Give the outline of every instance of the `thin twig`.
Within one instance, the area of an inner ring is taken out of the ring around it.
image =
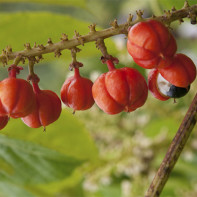
[[[120,34],[127,34],[128,32],[128,27],[133,25],[140,21],[149,20],[150,18],[146,18],[146,19],[141,16],[144,12],[138,10],[137,15],[138,16],[136,20],[132,21],[132,16],[130,15],[127,22],[123,24],[117,24],[117,20],[111,23],[112,27],[98,31],[96,31],[95,26],[96,25],[91,25],[89,26],[90,30],[89,34],[85,35],[80,35],[79,33],[75,32],[75,34],[74,38],[70,39],[67,38],[69,37],[65,34],[61,34],[63,35],[60,42],[55,43],[54,44],[50,38],[48,42],[45,46],[42,44],[32,47],[31,47],[29,43],[25,44],[25,49],[26,50],[13,52],[11,48],[10,47],[5,50],[3,50],[2,54],[0,56],[0,60],[3,64],[7,64],[9,60],[13,60],[16,56],[20,55],[24,58],[39,56],[43,54],[51,53],[53,52],[56,54],[65,49],[70,49],[75,47],[79,45],[84,45],[85,43],[95,41],[99,39],[104,39]],[[164,15],[156,17],[157,16],[151,17],[162,22],[168,25],[172,22],[177,20],[181,20],[186,17],[195,18],[197,11],[197,4],[195,5],[190,6],[186,3],[183,8],[179,10],[172,9],[172,11],[165,12]]]
[[[197,94],[196,94],[184,118],[167,152],[150,186],[146,193],[145,197],[159,197],[162,190],[169,177],[171,172],[179,157],[196,123],[197,119]]]

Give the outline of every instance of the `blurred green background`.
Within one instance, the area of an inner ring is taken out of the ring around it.
[[[146,105],[131,113],[123,113],[111,116],[104,113],[95,105],[89,111],[77,112],[74,116],[71,109],[64,107],[61,116],[57,121],[46,128],[46,132],[42,132],[44,128],[32,129],[23,124],[21,120],[11,119],[6,127],[0,131],[0,197],[140,197],[144,195],[176,132],[195,94],[197,82],[193,82],[189,93],[184,98],[178,99],[176,104],[172,99],[164,102],[156,100],[150,93]],[[82,35],[89,32],[88,26],[94,22],[97,26],[97,30],[109,27],[109,23],[117,17],[119,23],[125,23],[129,13],[134,14],[136,9],[144,10],[144,17],[149,17],[153,14],[161,15],[164,9],[169,10],[174,6],[179,10],[185,1],[179,0],[59,0],[0,0],[0,48],[4,49],[7,45],[12,46],[14,51],[23,50],[26,43],[46,44],[49,37],[55,42],[59,41],[62,33],[66,33],[69,38],[73,38],[75,29]],[[197,197],[197,135],[195,126],[192,136],[191,136],[161,195],[163,197]],[[60,58],[54,58],[54,54],[45,55],[43,61],[35,65],[35,72],[40,76],[40,88],[54,90],[59,96],[61,87],[66,77],[73,74],[68,68],[71,61],[70,50],[65,50]],[[178,51],[187,54],[197,65],[197,26],[190,24],[187,18],[181,26],[177,21],[172,24],[173,32],[178,44]],[[82,75],[90,78],[94,81],[102,72],[107,72],[107,67],[100,62],[101,53],[95,47],[95,43],[89,43],[79,47],[82,51],[77,54],[77,59],[85,65],[80,70]],[[131,57],[127,54],[125,35],[120,35],[105,40],[108,52],[120,60],[118,67],[127,66],[137,68],[147,79],[147,72],[135,65]],[[0,81],[7,76],[7,65],[4,69],[1,65],[0,72]],[[19,76],[25,79],[29,73],[25,64],[24,69]],[[189,0],[190,6],[197,1]]]

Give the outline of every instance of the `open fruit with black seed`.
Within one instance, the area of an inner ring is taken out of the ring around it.
[[[163,78],[161,74],[160,74],[158,69],[153,69],[149,72],[148,79],[148,87],[154,97],[160,100],[164,101],[169,99],[170,98],[179,98],[185,96],[188,92],[190,88],[190,85],[186,87],[178,87],[172,84],[164,78]]]
[[[149,72],[148,79],[148,85],[149,89],[153,95],[155,97],[160,100],[167,100],[170,98],[178,98],[182,97],[187,94],[190,88],[190,84],[195,80],[196,76],[196,67],[193,62],[190,58],[183,54],[177,54],[173,57],[172,58],[171,63],[168,67],[156,69],[154,69]],[[165,61],[162,61],[161,64],[165,64]]]

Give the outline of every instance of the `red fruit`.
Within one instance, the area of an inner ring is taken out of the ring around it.
[[[23,118],[22,119],[24,123],[28,126],[32,128],[37,128],[43,126],[45,127],[58,119],[60,115],[61,111],[61,102],[58,96],[53,92],[49,90],[40,90],[38,83],[36,83],[32,82],[34,91],[36,98],[36,106],[31,114]]]
[[[140,66],[148,69],[155,68],[157,67],[161,59],[165,59],[169,60],[170,57],[174,55],[177,49],[176,41],[175,40],[171,33],[169,32],[168,28],[164,26],[165,25],[160,22],[155,20],[150,20],[148,21],[140,22],[130,28],[128,35],[127,47],[128,51],[133,58],[134,61]]]
[[[126,67],[119,69],[115,69],[113,64],[109,59],[107,62],[110,71],[101,75],[95,82],[92,89],[93,97],[97,105],[105,112],[109,114],[116,114],[124,110],[128,112],[134,111],[137,107],[138,108],[144,104],[147,98],[147,94],[148,90],[146,82],[142,75],[135,69]]]
[[[159,73],[158,69],[153,69],[149,72],[148,77],[148,87],[151,92],[155,98],[156,98],[163,101],[167,100],[171,97],[169,97],[161,93],[160,89],[159,91],[158,82],[158,77]]]
[[[94,101],[92,95],[92,88],[93,82],[88,79],[80,76],[78,68],[75,68],[75,75],[71,77],[68,78],[64,83],[61,89],[61,99],[65,105],[66,104],[69,107],[74,109],[75,110],[86,110],[90,108],[91,108],[94,103]]]
[[[8,116],[0,116],[0,131],[2,129],[7,125],[9,118]]]
[[[0,115],[3,116],[8,116],[14,118],[24,117],[33,111],[35,104],[35,95],[34,95],[32,87],[26,80],[22,79],[18,79],[16,78],[16,74],[18,74],[21,68],[16,66],[17,65],[11,65],[9,68],[9,77],[0,82]]]
[[[196,76],[196,67],[193,62],[190,58],[183,54],[176,54],[172,59],[172,61],[170,65],[168,67],[162,68],[159,69],[160,74],[168,81],[172,84],[178,87],[186,87],[188,86],[195,80]],[[159,63],[161,64],[165,64],[165,60],[164,60]]]

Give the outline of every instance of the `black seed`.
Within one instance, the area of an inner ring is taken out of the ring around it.
[[[173,85],[171,85],[171,86],[168,92],[167,91],[167,96],[171,97],[172,98],[179,98],[184,96],[188,93],[190,89],[190,84],[189,86],[185,88],[179,87],[177,87]]]

